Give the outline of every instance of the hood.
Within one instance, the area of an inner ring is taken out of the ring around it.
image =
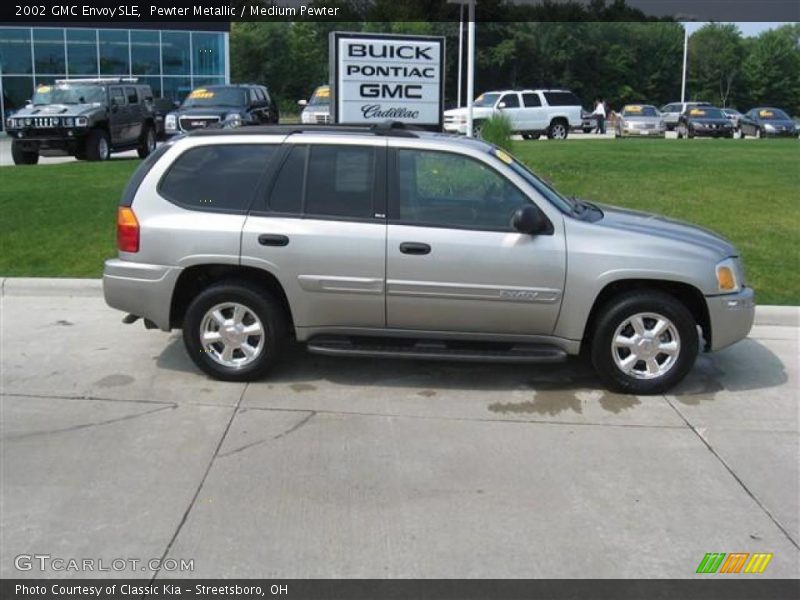
[[[309,114],[324,114],[322,115],[330,114],[330,104],[318,104],[316,105],[308,105],[304,108],[302,112]]]
[[[765,125],[772,125],[776,127],[786,128],[786,127],[790,128],[795,127],[796,123],[792,120],[762,120],[761,123]]]
[[[720,118],[713,118],[703,117],[689,116],[688,120],[695,122],[706,124],[730,124],[730,120],[724,117]]]
[[[56,116],[60,117],[81,116],[99,109],[104,109],[103,105],[98,103],[90,104],[87,103],[83,104],[56,104],[28,106],[22,108],[8,116],[17,117]]]
[[[200,107],[180,108],[173,112],[179,117],[185,117],[216,116],[223,120],[226,115],[234,113],[241,114],[241,109],[234,107],[206,106],[208,107]]]
[[[604,213],[604,218],[596,223],[598,225],[617,230],[631,232],[653,236],[672,241],[703,248],[723,258],[738,255],[734,246],[726,239],[707,229],[670,218],[613,206],[599,205]]]
[[[464,107],[460,108],[451,109],[444,111],[444,116],[457,117],[467,117],[469,112],[467,108]],[[495,110],[491,107],[473,107],[473,116],[478,115],[484,116],[485,115],[492,114]]]

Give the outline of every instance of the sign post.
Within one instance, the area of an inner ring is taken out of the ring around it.
[[[330,37],[332,122],[340,124],[371,124],[395,121],[440,131],[443,123],[444,73],[445,43],[444,37],[391,35],[341,32],[331,32]]]

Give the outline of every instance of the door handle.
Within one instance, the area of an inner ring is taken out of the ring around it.
[[[260,234],[258,237],[258,244],[265,246],[278,246],[280,247],[289,245],[289,240],[288,236],[283,235],[279,234]]]
[[[431,246],[427,244],[423,243],[413,242],[404,242],[400,244],[400,249],[401,253],[412,255],[428,255],[431,251]]]

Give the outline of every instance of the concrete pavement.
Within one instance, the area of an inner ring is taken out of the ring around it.
[[[117,558],[194,560],[192,572],[158,572],[159,576],[232,577],[692,577],[705,552],[770,552],[775,554],[763,577],[800,577],[800,427],[798,416],[798,309],[760,309],[751,338],[716,354],[702,356],[686,382],[668,396],[630,397],[605,392],[591,371],[576,360],[557,366],[530,367],[326,358],[293,347],[271,377],[250,385],[214,382],[197,371],[186,356],[179,336],[121,324],[121,314],[105,307],[97,283],[3,280],[0,310],[0,467],[0,577],[153,576],[151,569],[80,573],[14,569],[14,558],[22,553],[110,561]]]

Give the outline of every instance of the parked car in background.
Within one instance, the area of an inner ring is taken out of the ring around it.
[[[777,108],[763,107],[759,107],[748,111],[740,120],[740,127],[739,132],[741,139],[749,135],[757,138],[772,137],[793,137],[797,135],[798,131],[796,123],[782,110]]]
[[[36,164],[40,156],[59,156],[68,155],[93,161],[107,160],[111,153],[136,149],[140,157],[147,157],[156,148],[156,127],[153,109],[153,96],[150,86],[140,84],[133,78],[59,79],[53,84],[37,86],[31,102],[6,119],[6,131],[12,139],[12,157],[15,164]]]
[[[734,129],[729,119],[722,113],[721,109],[710,106],[694,106],[688,108],[680,117],[676,129],[678,138],[711,137],[721,137],[734,138]]]
[[[277,124],[279,119],[278,107],[265,86],[250,84],[236,84],[234,85],[213,85],[196,88],[189,94],[178,109],[168,114],[165,119],[165,130],[167,135],[173,135],[213,125],[232,128],[242,126],[272,124]]]
[[[733,125],[734,131],[738,131],[740,118],[744,115],[737,110],[732,108],[722,108],[721,110],[723,114],[731,123]]]
[[[303,108],[301,115],[301,123],[306,124],[330,124],[330,86],[323,85],[316,88],[311,97],[308,101],[302,99],[298,101],[298,105]]]
[[[660,108],[659,112],[661,113],[667,129],[668,131],[672,131],[676,129],[680,115],[684,113],[688,107],[697,106],[711,106],[711,103],[700,101],[694,101],[692,102],[677,102],[668,104]]]
[[[619,137],[646,136],[651,137],[665,137],[666,131],[666,127],[662,115],[653,105],[631,104],[623,107],[617,117],[615,129],[615,136]]]
[[[208,375],[223,380],[248,381],[260,378],[279,360],[292,336],[311,352],[337,356],[548,364],[584,352],[608,387],[632,394],[661,394],[682,380],[692,368],[699,350],[719,350],[747,336],[754,319],[754,291],[746,285],[738,250],[728,241],[706,229],[646,214],[563,196],[507,153],[484,142],[397,127],[292,126],[194,131],[164,146],[138,168],[122,196],[118,212],[118,256],[105,262],[103,286],[107,304],[126,313],[126,324],[143,318],[147,328],[182,329],[188,357]]]
[[[478,138],[483,123],[494,115],[503,114],[509,119],[514,133],[520,134],[526,139],[537,139],[544,134],[550,139],[566,139],[570,129],[582,127],[583,123],[581,102],[572,92],[565,90],[507,90],[487,92],[479,96],[473,103],[473,118],[474,134]],[[446,132],[466,134],[468,110],[464,107],[444,111],[444,128]]]

